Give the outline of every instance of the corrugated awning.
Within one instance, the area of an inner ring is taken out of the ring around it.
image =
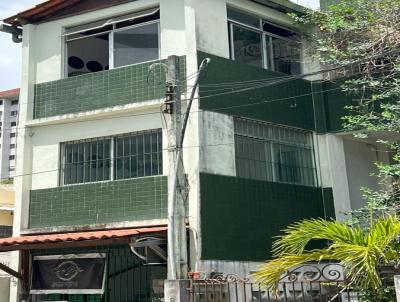
[[[63,233],[39,235],[27,236],[4,238],[0,239],[0,251],[26,250],[33,249],[61,248],[68,247],[81,247],[99,245],[129,243],[130,237],[147,234],[161,233],[167,231],[167,226],[156,226],[152,227],[109,230],[70,233]]]

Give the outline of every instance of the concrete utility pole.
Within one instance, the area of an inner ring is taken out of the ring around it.
[[[185,279],[187,274],[187,251],[186,222],[185,218],[186,210],[184,202],[184,193],[186,184],[181,154],[179,147],[181,140],[182,119],[181,104],[181,94],[179,82],[181,72],[180,69],[180,58],[177,56],[169,56],[167,66],[168,66],[166,86],[167,89],[166,112],[170,114],[170,129],[168,129],[168,148],[170,153],[169,160],[168,195],[168,280]]]
[[[168,280],[173,280],[186,279],[188,268],[187,262],[186,207],[184,198],[186,191],[186,181],[183,164],[182,147],[190,111],[201,73],[208,64],[210,60],[206,58],[200,65],[197,77],[193,86],[190,98],[182,122],[181,95],[179,80],[181,76],[179,57],[175,56],[170,56],[167,63],[168,69],[166,85],[167,90],[166,94],[167,98],[164,111],[170,114],[170,119],[171,129],[168,130],[168,148],[170,153],[169,160],[168,195]]]

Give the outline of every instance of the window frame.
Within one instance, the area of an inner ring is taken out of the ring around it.
[[[318,171],[315,152],[315,138],[312,131],[302,129],[288,126],[235,116],[234,121],[235,162],[236,170],[236,176],[242,178],[264,181],[297,185],[312,187],[319,187]],[[248,160],[247,166],[252,161],[259,161],[251,157],[251,151],[247,157],[238,154],[240,145],[245,143],[246,140],[249,146],[249,141],[256,142],[262,145],[263,152],[262,157],[264,157],[266,179],[257,178],[255,176],[239,174],[239,161]],[[288,181],[282,180],[281,167],[284,166],[276,157],[276,150],[281,156],[282,152],[282,146],[296,149],[300,161],[304,162],[303,153],[306,149],[309,152],[307,160],[311,163],[310,167],[303,163],[295,166],[298,171],[298,176],[301,181]],[[244,132],[237,129],[245,123],[249,123],[245,127],[259,127],[258,124],[268,130],[269,136],[264,135],[260,136],[255,136],[249,133],[245,134]],[[307,142],[306,144],[293,141],[293,142],[281,137],[281,131],[285,129],[291,131],[291,135],[299,134],[301,133],[306,135]],[[279,138],[274,137],[274,131],[278,131]],[[312,178],[310,178],[311,174],[305,172],[312,169]]]
[[[159,176],[164,175],[164,171],[163,166],[164,162],[163,149],[163,133],[162,128],[157,128],[145,130],[132,132],[117,134],[109,136],[103,136],[71,141],[61,142],[59,146],[60,150],[59,155],[59,165],[58,182],[60,187],[88,184],[99,183],[114,181],[121,181],[129,179]],[[115,153],[116,139],[121,138],[128,137],[132,135],[137,136],[141,134],[146,134],[151,135],[155,133],[157,133],[161,139],[158,152],[162,153],[161,154],[161,171],[159,171],[159,174],[139,176],[135,177],[119,178],[116,177],[117,173],[115,163],[117,159]],[[110,150],[109,151],[110,156],[109,161],[109,178],[104,180],[91,181],[87,181],[72,183],[65,184],[65,180],[66,150],[65,146],[72,144],[79,144],[87,142],[96,142],[102,140],[110,140],[109,146]]]
[[[127,26],[121,28],[117,28],[117,24],[131,20],[133,20],[136,18],[131,18],[133,19],[122,20],[118,22],[107,24],[108,26],[112,26],[112,29],[86,36],[68,39],[68,35],[74,35],[80,32],[65,34],[62,35],[63,39],[64,51],[63,53],[64,57],[63,63],[64,65],[63,70],[64,78],[69,78],[68,73],[68,42],[75,41],[83,39],[108,34],[108,62],[109,70],[121,68],[134,65],[141,64],[149,62],[158,61],[161,57],[161,27],[160,18],[153,20]],[[153,60],[136,63],[115,67],[115,56],[114,37],[114,33],[134,28],[138,28],[146,26],[153,24],[157,24],[158,44],[158,58]],[[106,26],[104,25],[99,27],[88,28],[84,31],[92,30]],[[152,9],[154,10],[153,15],[160,11],[160,7]],[[124,16],[123,14],[119,16],[113,17],[107,20],[112,20]],[[101,21],[102,20],[97,20],[99,21],[94,21],[89,24]],[[64,28],[64,32],[68,29]],[[88,73],[94,73],[93,71]]]
[[[230,56],[230,60],[235,60],[233,33],[233,26],[235,25],[243,28],[249,30],[257,32],[261,34],[262,38],[261,44],[262,46],[262,65],[264,69],[268,69],[273,71],[280,72],[275,69],[274,62],[274,56],[272,42],[272,38],[280,39],[284,41],[295,43],[298,42],[294,39],[286,38],[270,32],[263,29],[264,22],[271,23],[272,25],[294,33],[299,38],[299,34],[293,30],[284,27],[270,22],[259,16],[252,15],[245,12],[243,12],[239,9],[233,8],[228,6],[227,10],[231,9],[240,12],[244,14],[253,16],[259,19],[259,27],[252,26],[236,20],[227,17],[228,27],[229,48]],[[302,49],[300,49],[300,60],[302,55]],[[304,69],[303,68],[301,62],[300,64],[300,70]],[[268,46],[266,41],[268,37],[269,42]]]

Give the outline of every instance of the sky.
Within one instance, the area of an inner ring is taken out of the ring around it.
[[[12,35],[0,32],[0,91],[16,88],[20,87],[21,67],[21,43],[17,44],[12,41],[11,36]],[[14,14],[29,8],[43,1],[41,0],[16,0],[10,1],[0,0],[0,20],[13,15]]]

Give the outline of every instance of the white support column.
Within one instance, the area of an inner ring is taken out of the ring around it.
[[[332,187],[334,200],[335,212],[336,218],[341,221],[347,217],[342,213],[351,210],[351,206],[348,179],[346,167],[345,154],[343,139],[340,135],[327,134],[325,135],[318,135],[319,160],[321,172],[321,177],[320,182],[323,187]]]
[[[22,72],[20,100],[19,123],[18,127],[17,148],[16,176],[14,180],[15,186],[15,200],[14,223],[13,236],[19,236],[21,229],[27,228],[29,224],[29,193],[31,185],[31,176],[30,176],[32,164],[31,136],[30,129],[25,127],[26,121],[32,118],[34,93],[35,73],[34,37],[35,25],[25,25],[23,31],[22,54]],[[12,277],[10,289],[10,302],[16,302],[20,293],[21,285],[16,278]],[[12,252],[11,267],[18,272],[19,268],[20,257],[19,252]]]

